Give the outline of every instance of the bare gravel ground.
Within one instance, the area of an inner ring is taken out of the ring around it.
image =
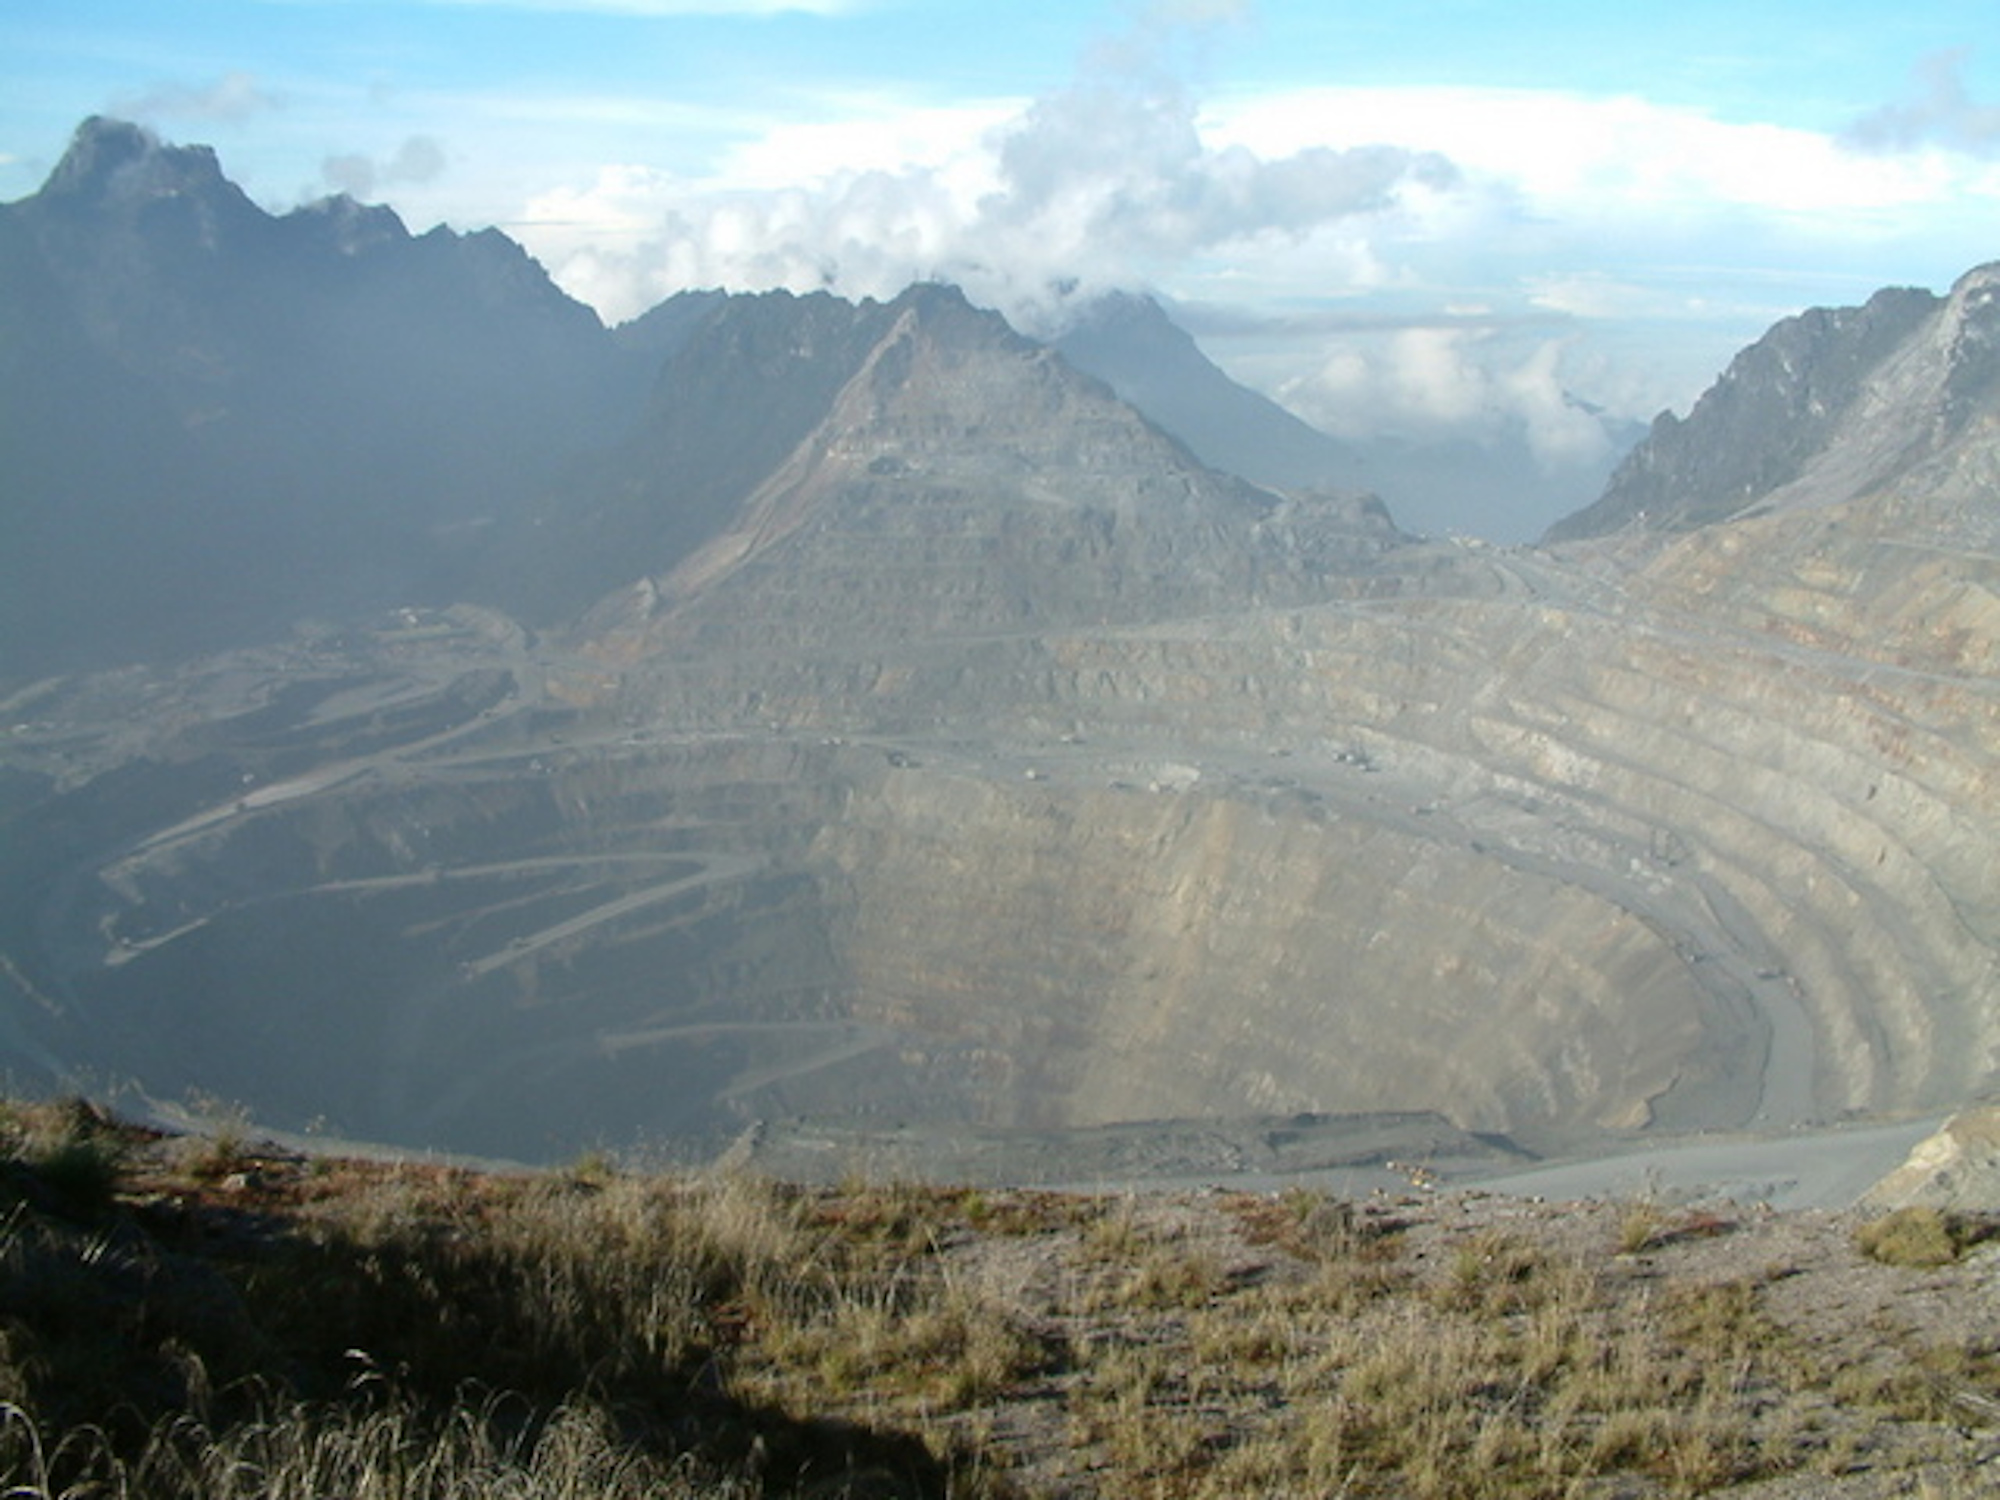
[[[1754,1138],[1702,1138],[1482,1177],[1481,1188],[1510,1194],[1558,1198],[1657,1196],[1664,1194],[1683,1199],[1726,1199],[1781,1208],[1842,1208],[1851,1204],[1908,1156],[1910,1150],[1937,1130],[1942,1120],[1931,1118],[1916,1121]]]
[[[982,1237],[955,1252],[960,1269],[1016,1318],[1079,1345],[1111,1343],[1157,1357],[1145,1396],[1123,1419],[1171,1433],[1177,1423],[1198,1428],[1212,1451],[1233,1456],[1287,1443],[1316,1422],[1346,1423],[1352,1459],[1346,1483],[1322,1489],[1297,1469],[1240,1493],[1374,1495],[1572,1495],[1635,1500],[1723,1493],[1749,1500],[1967,1500],[2000,1492],[2000,1241],[1986,1241],[1952,1264],[1920,1268],[1883,1264],[1858,1248],[1859,1210],[1788,1210],[1711,1199],[1701,1206],[1641,1198],[1558,1201],[1475,1191],[1375,1196],[1351,1207],[1350,1246],[1379,1243],[1376,1263],[1398,1288],[1378,1301],[1364,1293],[1342,1312],[1346,1320],[1450,1347],[1467,1316],[1507,1339],[1531,1337],[1536,1320],[1572,1316],[1602,1343],[1586,1356],[1615,1366],[1628,1339],[1641,1356],[1711,1365],[1687,1401],[1735,1435],[1719,1440],[1712,1467],[1675,1473],[1670,1427],[1625,1470],[1508,1483],[1379,1473],[1356,1401],[1358,1363],[1339,1330],[1315,1334],[1316,1290],[1300,1297],[1289,1336],[1261,1327],[1275,1288],[1324,1280],[1288,1225],[1304,1197],[1222,1190],[1124,1199],[1121,1239],[1134,1259],[1155,1261],[1152,1291],[1133,1293],[1126,1266],[1104,1271],[1112,1290],[1088,1290],[1091,1230],[1043,1238]],[[980,1420],[997,1437],[1029,1494],[1231,1494],[1226,1457],[1208,1471],[1159,1474],[1151,1491],[1110,1470],[1118,1444],[1077,1417],[1103,1395],[1087,1390],[1104,1364],[1082,1362]],[[1539,1421],[1572,1420],[1526,1378],[1498,1404],[1513,1404],[1529,1443]],[[1712,1304],[1746,1320],[1738,1331],[1679,1326],[1676,1309]],[[1319,1356],[1348,1363],[1340,1379],[1318,1383],[1300,1373]],[[1235,1316],[1240,1367],[1232,1374],[1224,1326]],[[1485,1288],[1489,1274],[1497,1286],[1518,1277],[1519,1303]],[[1529,1288],[1546,1276],[1563,1284],[1546,1304]],[[1735,1398],[1727,1418],[1707,1409],[1717,1389]],[[1185,1298],[1174,1290],[1176,1273],[1204,1287]],[[1476,1380],[1460,1399],[1492,1399]],[[1282,1354],[1258,1347],[1267,1336],[1285,1345]]]

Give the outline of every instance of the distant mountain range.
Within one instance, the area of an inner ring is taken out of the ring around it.
[[[0,568],[0,678],[199,650],[369,608],[473,598],[551,624],[701,545],[716,507],[762,478],[823,413],[815,405],[901,309],[829,298],[686,293],[611,331],[499,232],[409,234],[392,211],[337,197],[274,218],[243,197],[206,148],[168,146],[132,124],[92,118],[38,195],[0,208],[0,431],[13,541]],[[1346,498],[1408,491],[1426,526],[1440,512],[1423,497],[1478,459],[1478,505],[1518,462],[1348,448],[1222,374],[1151,299],[1113,296],[1086,310],[1054,346],[1073,368],[1098,377],[1205,466],[1271,490]]]
[[[1316,429],[1272,401],[1228,378],[1150,296],[1111,292],[1080,309],[1054,345],[1074,367],[1103,379],[1117,394],[1181,440],[1207,464],[1259,484],[1283,489],[1324,488],[1359,490],[1366,461],[1356,450]]]

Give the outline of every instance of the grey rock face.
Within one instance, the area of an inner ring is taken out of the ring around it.
[[[1989,1104],[1963,1110],[1948,1120],[1938,1132],[1917,1145],[1904,1164],[1872,1187],[1862,1200],[1863,1206],[1883,1210],[1922,1206],[1949,1211],[1990,1213],[2000,1208],[2000,1107]]]
[[[1635,524],[1657,531],[1683,530],[1736,515],[1797,474],[1842,426],[1873,372],[1938,312],[1938,299],[1919,289],[1880,291],[1861,308],[1814,309],[1781,323],[1739,355],[1683,421],[1667,412],[1658,417],[1648,438],[1620,465],[1599,501],[1549,529],[1550,541],[1602,535]]]
[[[657,422],[638,451],[651,467],[627,513],[641,526],[700,518],[680,546],[649,545],[673,564],[592,611],[578,634],[633,662],[701,644],[787,650],[834,638],[844,643],[1046,629],[1065,623],[1104,623],[1303,599],[1404,541],[1378,503],[1324,499],[1291,502],[1210,470],[1100,386],[945,288],[919,287],[886,305],[766,298],[735,301],[684,348],[663,378]]]

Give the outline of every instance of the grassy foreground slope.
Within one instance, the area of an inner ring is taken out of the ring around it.
[[[1348,1204],[1312,1190],[1149,1197],[872,1185],[806,1190],[739,1175],[641,1176],[592,1159],[560,1172],[512,1175],[286,1154],[239,1136],[160,1137],[72,1101],[0,1110],[0,1479],[7,1496],[1623,1496],[1977,1496],[2000,1484],[2000,1250],[1990,1222],[1917,1210],[1875,1219],[1649,1201],[1567,1204],[1425,1192]]]

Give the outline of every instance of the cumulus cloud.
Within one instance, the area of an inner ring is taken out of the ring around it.
[[[1912,162],[1860,159],[1831,134],[1788,126],[1720,119],[1702,110],[1626,96],[1602,97],[1569,91],[1438,86],[1326,87],[1257,95],[1216,109],[1213,135],[1266,152],[1291,149],[1332,132],[1372,128],[1376,138],[1445,154],[1459,167],[1468,186],[1498,204],[1513,203],[1523,217],[1590,228],[1617,221],[1651,224],[1714,220],[1733,213],[1816,221],[1845,234],[1855,213],[1894,211],[1936,201],[1943,187],[1936,171]]]
[[[1302,236],[1325,224],[1384,210],[1413,182],[1433,187],[1449,182],[1453,171],[1443,157],[1389,146],[1331,147],[1316,145],[1272,159],[1241,146],[1213,148],[1199,134],[1195,101],[1170,81],[1137,75],[1100,78],[1036,103],[996,144],[1001,187],[981,201],[975,230],[982,243],[1003,245],[1017,262],[1054,258],[1048,271],[1111,278],[1151,275],[1191,257],[1264,235]]]
[[[129,119],[154,120],[180,119],[215,123],[240,121],[278,107],[279,103],[249,72],[232,71],[207,84],[164,83],[137,94],[123,96],[111,104],[112,114]]]
[[[363,154],[345,154],[327,158],[322,164],[322,176],[327,185],[336,191],[361,199],[371,198],[383,188],[432,182],[446,170],[447,162],[443,149],[432,136],[414,135],[405,139],[397,149],[386,158],[379,160]]]
[[[1656,287],[1647,286],[1602,272],[1584,271],[1528,276],[1523,282],[1529,304],[1558,314],[1585,319],[1609,319],[1654,316],[1672,305],[1669,296]]]
[[[1915,98],[1880,108],[1852,123],[1843,137],[1850,144],[1865,151],[1898,152],[1934,145],[1981,155],[2000,155],[2000,106],[1976,103],[1968,94],[1960,74],[1969,52],[1964,48],[1935,53],[1920,62],[1914,72]]]
[[[1221,150],[1238,144],[1269,158],[1368,127],[1382,139],[1448,156],[1460,174],[1450,194],[1409,193],[1397,215],[1370,225],[1364,246],[1394,280],[1382,294],[1356,295],[1309,260],[1266,255],[1257,261],[1258,282],[1298,306],[1409,313],[1453,295],[1473,295],[1498,307],[1516,326],[1412,338],[1331,327],[1315,365],[1283,369],[1252,344],[1263,390],[1285,391],[1311,418],[1347,431],[1376,418],[1402,432],[1440,434],[1439,406],[1476,388],[1488,427],[1507,404],[1547,457],[1595,439],[1559,387],[1566,385],[1623,417],[1640,418],[1690,402],[1738,348],[1807,301],[1846,304],[1922,265],[1942,261],[1947,275],[1992,253],[1967,207],[2000,194],[2000,155],[1936,151],[1860,153],[1831,133],[1724,119],[1685,106],[1561,91],[1428,86],[1310,89],[1221,98],[1204,113],[1205,138]],[[1963,140],[1978,122],[1961,111],[1940,109]],[[1553,337],[1558,383],[1532,354]],[[1179,286],[1219,302],[1231,294],[1225,285],[1193,287]],[[1365,402],[1357,368],[1386,391]]]
[[[1625,418],[1689,401],[1734,350],[1797,305],[1799,252],[1824,244],[1916,244],[1964,232],[1963,204],[2000,192],[2000,166],[1965,153],[1859,151],[1830,133],[1732,119],[1630,96],[1503,88],[1334,86],[1233,96],[1204,86],[1203,38],[1244,14],[1240,0],[1154,0],[1127,30],[1091,48],[1070,85],[1031,101],[985,101],[918,112],[886,99],[830,100],[826,118],[763,126],[727,120],[735,144],[698,172],[627,163],[532,197],[510,227],[571,292],[618,320],[687,287],[790,288],[886,298],[918,278],[951,280],[1031,333],[1052,333],[1076,298],[1106,289],[1150,290],[1215,308],[1242,301],[1286,309],[1288,337],[1227,330],[1204,345],[1243,379],[1344,436],[1394,431],[1415,440],[1507,435],[1553,468],[1595,461],[1607,450],[1606,423],[1572,396],[1578,390]],[[1918,105],[1868,127],[1877,141],[1984,140],[1994,130],[1946,62]],[[1491,317],[1417,315],[1454,297],[1495,306]],[[1872,289],[1838,284],[1819,300],[1846,301]]]
[[[804,185],[749,192],[630,166],[604,168],[589,187],[545,193],[531,201],[519,228],[564,284],[614,317],[635,313],[673,289],[692,286],[831,288],[850,295],[887,295],[920,278],[948,279],[1032,327],[1064,288],[1144,287],[1189,261],[1271,242],[1304,240],[1332,225],[1390,210],[1409,192],[1449,188],[1455,169],[1439,154],[1378,145],[1312,146],[1275,156],[1204,140],[1197,101],[1173,64],[1172,9],[1153,12],[1117,46],[1099,49],[1076,82],[957,142],[941,142],[924,158],[832,172]],[[1229,13],[1212,0],[1183,0],[1208,20]]]
[[[1475,318],[1459,324],[1434,323],[1339,339],[1317,368],[1288,382],[1281,393],[1287,405],[1328,432],[1356,441],[1391,436],[1417,443],[1468,437],[1486,441],[1519,438],[1545,471],[1600,463],[1611,453],[1612,439],[1599,415],[1574,397],[1566,369],[1572,342],[1562,338],[1528,339]]]

